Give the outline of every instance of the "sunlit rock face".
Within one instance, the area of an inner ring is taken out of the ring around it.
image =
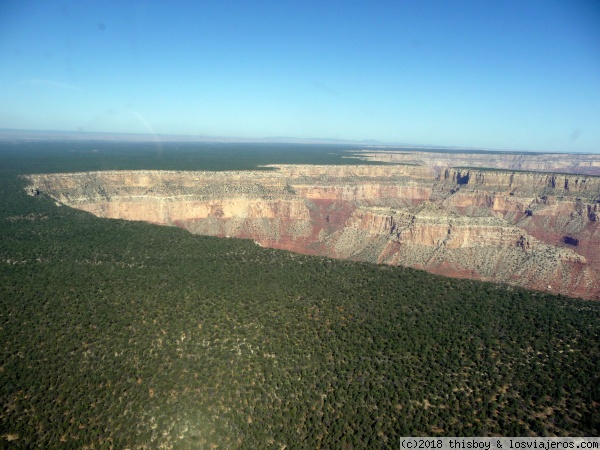
[[[103,217],[145,221],[158,224],[177,226],[198,234],[254,239],[260,245],[317,255],[421,268],[439,274],[504,282],[590,299],[600,299],[600,178],[594,176],[441,168],[431,166],[391,165],[326,166],[289,165],[266,167],[269,170],[216,172],[149,171],[118,171],[30,175],[28,192],[46,194],[63,204]]]

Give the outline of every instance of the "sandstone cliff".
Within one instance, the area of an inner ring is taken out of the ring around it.
[[[261,245],[320,255],[398,265],[408,265],[447,275],[506,282],[591,299],[600,299],[600,177],[445,168],[437,170],[426,166],[394,165],[323,166],[270,166],[261,171],[226,172],[122,171],[29,175],[29,192],[47,194],[61,203],[104,217],[143,221],[178,226],[199,234],[251,238]]]

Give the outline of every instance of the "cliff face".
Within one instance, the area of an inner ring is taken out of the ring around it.
[[[500,172],[408,166],[275,166],[263,171],[227,172],[122,171],[34,175],[28,176],[30,193],[46,193],[61,203],[104,217],[144,221],[181,227],[198,234],[251,238],[261,245],[320,255],[398,265],[408,265],[447,275],[501,281],[591,299],[600,299],[600,178],[589,176]]]

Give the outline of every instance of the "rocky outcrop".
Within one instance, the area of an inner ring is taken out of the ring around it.
[[[30,175],[27,192],[46,194],[64,204],[104,217],[137,220],[181,227],[198,234],[249,238],[261,245],[314,254],[396,265],[407,265],[446,275],[506,282],[591,299],[600,299],[600,186],[600,178],[592,176],[442,168],[401,165],[295,166],[267,166],[263,170],[234,172],[119,171]]]

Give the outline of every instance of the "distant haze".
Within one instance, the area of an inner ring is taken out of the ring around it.
[[[189,136],[195,139],[266,140],[399,144],[573,152],[600,152],[600,5],[593,1],[438,1],[324,2],[141,2],[83,2],[50,0],[45,2],[4,2],[0,9],[0,128],[162,136]]]

